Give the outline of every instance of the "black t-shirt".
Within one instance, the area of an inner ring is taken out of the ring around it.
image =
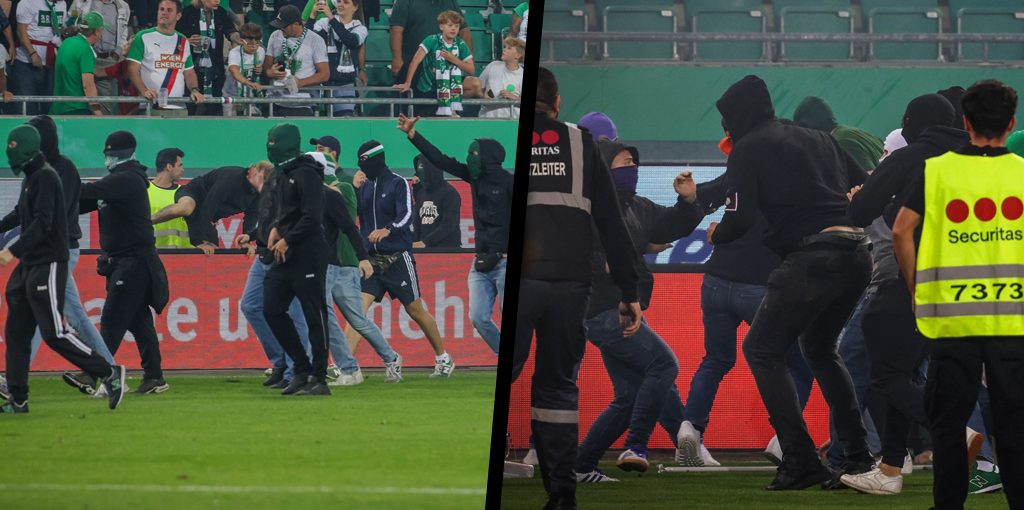
[[[224,69],[225,65],[223,50],[231,34],[238,31],[230,20],[226,11],[222,8],[218,8],[213,11],[213,21],[216,43],[216,48],[211,47],[209,51],[212,65],[216,68]],[[181,18],[175,28],[186,38],[197,34],[202,35],[200,28],[200,10],[194,4],[183,9]],[[198,56],[202,53],[200,45],[192,45],[193,57],[196,67],[199,67]],[[207,23],[211,22],[207,18]]]
[[[925,213],[925,175],[922,171],[904,205],[904,206],[914,211],[923,217]],[[973,145],[968,145],[955,150],[954,152],[960,155],[993,157],[1007,154],[1010,152],[1004,147],[989,147],[991,146],[980,147]]]

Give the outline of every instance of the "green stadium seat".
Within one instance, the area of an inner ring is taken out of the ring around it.
[[[554,8],[547,4],[544,10],[543,21],[544,31],[557,32],[588,32],[589,17],[582,0],[578,2],[561,2],[565,3],[578,3],[581,7],[572,9],[560,8]],[[554,60],[577,60],[587,58],[589,52],[585,41],[551,41],[543,41],[546,47],[541,50],[543,58]]]
[[[547,14],[548,10],[553,9],[584,9],[586,8],[584,0],[546,0],[544,3],[544,13]],[[505,5],[505,8],[510,11],[514,9],[520,2],[514,0]]]
[[[968,2],[956,2],[950,1],[950,11],[954,21],[957,33],[1024,33],[1024,3],[1016,2],[1016,6],[1012,8],[971,7],[961,6]],[[1011,43],[998,43],[988,44],[987,55],[984,43],[960,43],[957,50],[960,60],[977,60],[998,61],[1024,60],[1024,45]],[[959,8],[954,12],[954,6]],[[991,2],[998,5],[1000,2]]]
[[[909,0],[900,2],[900,7],[887,7],[893,3],[882,0],[862,0],[861,5],[868,33],[889,34],[908,34],[941,33],[941,13],[938,9],[935,0]],[[869,57],[876,60],[917,61],[935,61],[941,58],[941,43],[915,43],[896,42],[869,44]]]
[[[690,30],[696,33],[763,33],[766,29],[764,14],[760,0],[685,0],[686,12],[690,22]],[[765,44],[757,42],[706,42],[693,44],[693,58],[697,60],[761,60],[765,54]]]
[[[471,29],[471,33],[473,44],[473,57],[476,64],[478,74],[486,64],[493,60],[494,56],[491,36],[487,29]]]
[[[491,13],[487,19],[488,25],[488,33],[490,37],[490,42],[494,58],[499,60],[502,50],[502,42],[507,35],[512,22],[512,13]]]
[[[463,8],[462,11],[466,21],[467,26],[471,29],[486,29],[486,23],[480,10],[473,8]]]
[[[662,7],[668,9],[673,8],[673,0],[594,0],[595,9],[597,13],[603,13],[606,8],[612,6],[621,6],[626,5],[633,6],[656,7]]]
[[[670,6],[636,5],[607,5],[602,12],[602,26],[604,32],[643,32],[672,33],[677,32],[676,12]],[[678,59],[676,42],[609,42],[604,44],[603,56],[607,59]]]
[[[854,29],[854,20],[848,0],[821,1],[817,0],[774,0],[778,31],[789,33],[852,33]],[[850,60],[853,56],[853,43],[784,42],[780,44],[781,55],[784,60],[795,61]]]
[[[366,62],[385,62],[390,63],[392,59],[392,55],[390,47],[390,34],[388,28],[381,26],[373,26],[368,29],[368,35],[365,43],[366,53]]]

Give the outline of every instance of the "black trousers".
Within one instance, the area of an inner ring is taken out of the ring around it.
[[[28,398],[28,376],[31,352],[31,341],[37,325],[43,339],[53,350],[84,371],[97,378],[108,377],[111,373],[110,365],[77,337],[75,332],[67,328],[62,315],[67,277],[67,262],[55,262],[50,264],[28,265],[20,262],[14,269],[8,281],[5,294],[8,309],[5,336],[7,342],[6,357],[7,378],[13,400],[24,403]]]
[[[903,279],[897,279],[880,284],[878,290],[864,314],[862,324],[867,351],[871,362],[870,393],[884,408],[884,427],[880,430],[883,462],[891,466],[901,466],[906,455],[907,437],[912,425],[928,425],[924,407],[924,387],[916,381],[918,367],[927,354],[927,340],[917,332],[910,294]]]
[[[798,340],[803,355],[832,411],[839,437],[848,458],[867,455],[866,433],[850,376],[837,352],[837,337],[870,280],[871,260],[867,250],[824,245],[816,245],[789,254],[769,278],[766,293],[743,344],[743,351],[780,442],[787,467],[798,470],[809,469],[819,464],[815,445],[808,432],[794,384],[786,363],[787,351]]]
[[[522,279],[520,283],[520,291],[514,352],[513,381],[517,379],[528,357],[533,336],[536,331],[535,367],[531,391],[531,425],[545,488],[551,497],[574,498],[576,482],[573,467],[576,459],[578,442],[578,402],[579,390],[576,383],[579,365],[585,351],[585,340],[584,320],[589,300],[590,283],[568,281],[556,282]]]
[[[934,476],[933,495],[936,510],[962,509],[967,495],[968,468],[965,461],[967,454],[965,428],[979,395],[983,367],[990,397],[996,452],[1005,494],[1010,508],[1014,510],[1024,509],[1024,390],[1024,337],[991,337],[987,338],[958,338],[931,340],[931,357],[925,389],[925,406],[934,448]]]
[[[112,258],[112,272],[107,276],[106,287],[107,297],[102,311],[100,333],[112,355],[116,355],[127,331],[133,334],[140,357],[145,379],[159,379],[163,378],[162,367],[162,359],[151,307],[153,289],[151,272],[144,257],[127,256]]]
[[[320,382],[326,382],[328,339],[326,331],[327,309],[325,293],[327,260],[325,243],[291,248],[287,251],[287,255],[294,258],[284,265],[274,265],[266,276],[263,289],[264,308],[263,312],[269,326],[285,352],[294,362],[295,377],[312,375]],[[312,362],[307,355],[294,324],[288,315],[289,306],[295,297],[299,300],[308,328]]]

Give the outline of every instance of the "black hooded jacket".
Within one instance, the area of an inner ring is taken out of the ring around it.
[[[195,246],[208,242],[215,245],[219,243],[214,222],[241,212],[245,214],[243,222],[243,231],[249,231],[256,222],[256,209],[258,201],[258,193],[247,180],[248,168],[236,166],[227,166],[213,169],[202,175],[191,180],[181,188],[180,192],[187,192],[197,203],[193,214],[185,218],[189,227],[190,242]]]
[[[725,244],[714,246],[711,256],[703,265],[704,273],[724,280],[754,285],[766,285],[769,275],[781,262],[777,254],[764,245],[764,237],[768,226],[760,212],[754,226],[735,241]],[[726,181],[728,176],[723,173],[719,178],[697,185],[698,200],[704,210],[710,212],[723,206],[729,197]]]
[[[481,253],[507,253],[509,228],[513,190],[513,175],[501,167],[505,157],[505,150],[498,141],[488,138],[475,139],[479,143],[483,170],[476,179],[471,176],[468,166],[451,157],[444,154],[417,132],[411,143],[434,165],[470,184],[472,193],[476,252]]]
[[[456,189],[445,180],[443,171],[421,154],[414,157],[414,168],[419,181],[413,188],[417,213],[416,230],[416,239],[429,248],[458,248],[461,244],[460,213],[461,207],[461,197]]]
[[[96,181],[83,184],[81,188],[80,205],[80,212],[85,213],[98,210],[101,249],[110,257],[137,256],[149,253],[155,253],[155,239],[147,189],[149,182],[146,175],[146,167],[134,159],[122,163],[111,170],[109,174]]]
[[[69,247],[73,249],[79,247],[79,239],[83,236],[78,220],[79,198],[81,186],[80,175],[76,166],[72,161],[59,153],[59,143],[57,129],[53,120],[48,116],[38,116],[31,119],[26,123],[38,129],[41,139],[41,151],[50,165],[54,168],[61,179],[63,187],[65,207],[67,214],[67,225],[69,232]]]
[[[688,203],[680,197],[672,208],[657,204],[646,198],[638,195],[618,192],[616,198],[633,247],[638,256],[635,261],[635,268],[638,275],[638,298],[642,309],[648,309],[654,286],[654,277],[643,256],[649,244],[668,243],[690,234],[705,216],[699,205]],[[592,292],[587,317],[591,317],[611,309],[616,309],[622,298],[622,293],[606,269],[607,258],[601,245],[595,242],[592,266]],[[610,165],[616,154],[625,149],[625,145],[604,139],[598,145],[603,160]],[[604,207],[595,202],[592,207]]]
[[[18,202],[14,210],[4,219],[13,218],[21,228],[20,238],[8,249],[26,265],[36,265],[68,261],[68,242],[65,211],[60,179],[55,171],[47,162],[43,155],[38,155],[24,166],[24,177]]]
[[[853,225],[867,226],[876,218],[883,215],[888,226],[892,227],[898,210],[906,200],[923,171],[925,160],[940,155],[969,143],[968,132],[951,127],[955,120],[954,109],[945,98],[937,94],[928,94],[914,99],[907,107],[903,132],[909,145],[894,152],[884,159],[850,203],[849,218]]]
[[[750,75],[732,85],[716,104],[735,144],[727,163],[727,182],[736,199],[727,209],[724,218],[713,234],[713,244],[723,244],[737,240],[757,223],[758,211],[762,213],[769,227],[764,244],[783,256],[795,249],[803,238],[818,233],[829,226],[846,225],[847,193],[851,187],[863,183],[866,174],[837,143],[835,139],[826,133],[786,124],[777,121],[766,85],[760,78]]]
[[[303,155],[288,163],[276,173],[274,191],[274,219],[271,226],[276,229],[289,246],[288,254],[309,250],[317,252],[326,259],[328,251],[323,229],[324,207],[323,167],[309,156]]]

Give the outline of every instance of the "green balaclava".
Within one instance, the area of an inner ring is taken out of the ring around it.
[[[474,140],[469,147],[467,158],[467,165],[471,178],[475,180],[483,173],[482,156],[481,158],[480,144],[478,140]]]
[[[27,125],[20,125],[11,130],[9,134],[8,141],[7,155],[9,163],[15,175],[20,175],[25,167],[32,159],[41,154],[40,150],[41,140],[40,134],[34,126]]]
[[[267,147],[267,153],[269,161],[279,167],[287,163],[301,155],[301,138],[299,128],[293,124],[283,123],[275,126],[268,132]]]
[[[802,101],[797,107],[793,116],[793,120],[799,125],[806,128],[827,132],[830,132],[838,126],[835,116],[830,106],[821,97],[809,96]]]

